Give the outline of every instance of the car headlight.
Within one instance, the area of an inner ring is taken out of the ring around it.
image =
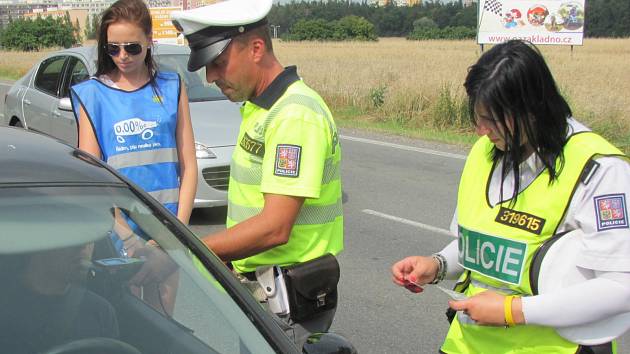
[[[195,141],[196,158],[199,159],[213,159],[218,157],[213,153],[211,149],[203,144],[196,142]]]

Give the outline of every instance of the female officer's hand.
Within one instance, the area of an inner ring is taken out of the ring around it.
[[[481,325],[491,325],[502,326],[506,325],[504,308],[505,296],[492,291],[485,291],[465,300],[457,301],[453,300],[449,301],[449,306],[456,311],[462,311],[468,315],[474,321]],[[522,312],[522,305],[520,297],[515,297],[512,301],[512,311],[513,319],[516,324],[524,324],[524,316]]]
[[[431,257],[414,256],[412,257],[408,257],[396,263],[392,267],[392,279],[395,284],[402,286],[415,293],[419,293],[423,291],[422,286],[434,280],[437,274],[438,268],[437,260]]]

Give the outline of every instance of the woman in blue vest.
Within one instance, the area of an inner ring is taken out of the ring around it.
[[[169,72],[158,72],[152,57],[152,26],[150,13],[142,0],[118,0],[102,14],[98,35],[98,52],[97,71],[94,77],[71,88],[72,103],[79,127],[79,148],[101,158],[153,196],[185,224],[189,221],[196,190],[197,165],[195,155],[193,134],[186,91],[178,74]],[[113,241],[123,256],[132,256],[144,247],[140,238],[131,236],[136,227],[117,210],[115,231],[119,235]]]
[[[514,40],[494,46],[470,68],[464,85],[469,99],[470,115],[480,138],[470,151],[459,185],[457,208],[450,229],[457,238],[440,252],[428,257],[414,256],[403,259],[392,266],[393,282],[414,292],[422,292],[424,284],[435,284],[446,278],[460,279],[457,289],[469,298],[448,303],[456,312],[441,351],[447,353],[611,353],[616,345],[610,342],[588,348],[561,337],[554,329],[589,324],[630,310],[630,233],[626,199],[630,194],[630,165],[623,153],[573,118],[571,110],[559,91],[541,53],[531,43]],[[590,279],[540,295],[530,279],[538,279],[533,263],[534,255],[551,237],[572,231],[583,234],[576,266]]]

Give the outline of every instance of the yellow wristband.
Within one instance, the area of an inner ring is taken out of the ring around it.
[[[505,297],[504,304],[505,321],[508,326],[515,326],[515,323],[513,319],[512,308],[512,304],[514,296],[513,295],[509,295]]]

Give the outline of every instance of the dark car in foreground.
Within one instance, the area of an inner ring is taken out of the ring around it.
[[[157,202],[102,162],[83,152],[49,137],[12,127],[0,127],[0,271],[3,293],[0,299],[0,353],[30,353],[62,354],[81,353],[165,354],[173,353],[300,353],[273,318],[236,279],[220,260],[180,222]],[[353,347],[342,338],[333,334],[312,335],[303,353],[355,353]],[[120,257],[113,244],[115,234],[120,233],[120,223],[135,224],[131,237],[138,241],[131,256]],[[161,280],[174,275],[177,280],[165,289]],[[163,298],[175,299],[170,303],[163,302]]]

